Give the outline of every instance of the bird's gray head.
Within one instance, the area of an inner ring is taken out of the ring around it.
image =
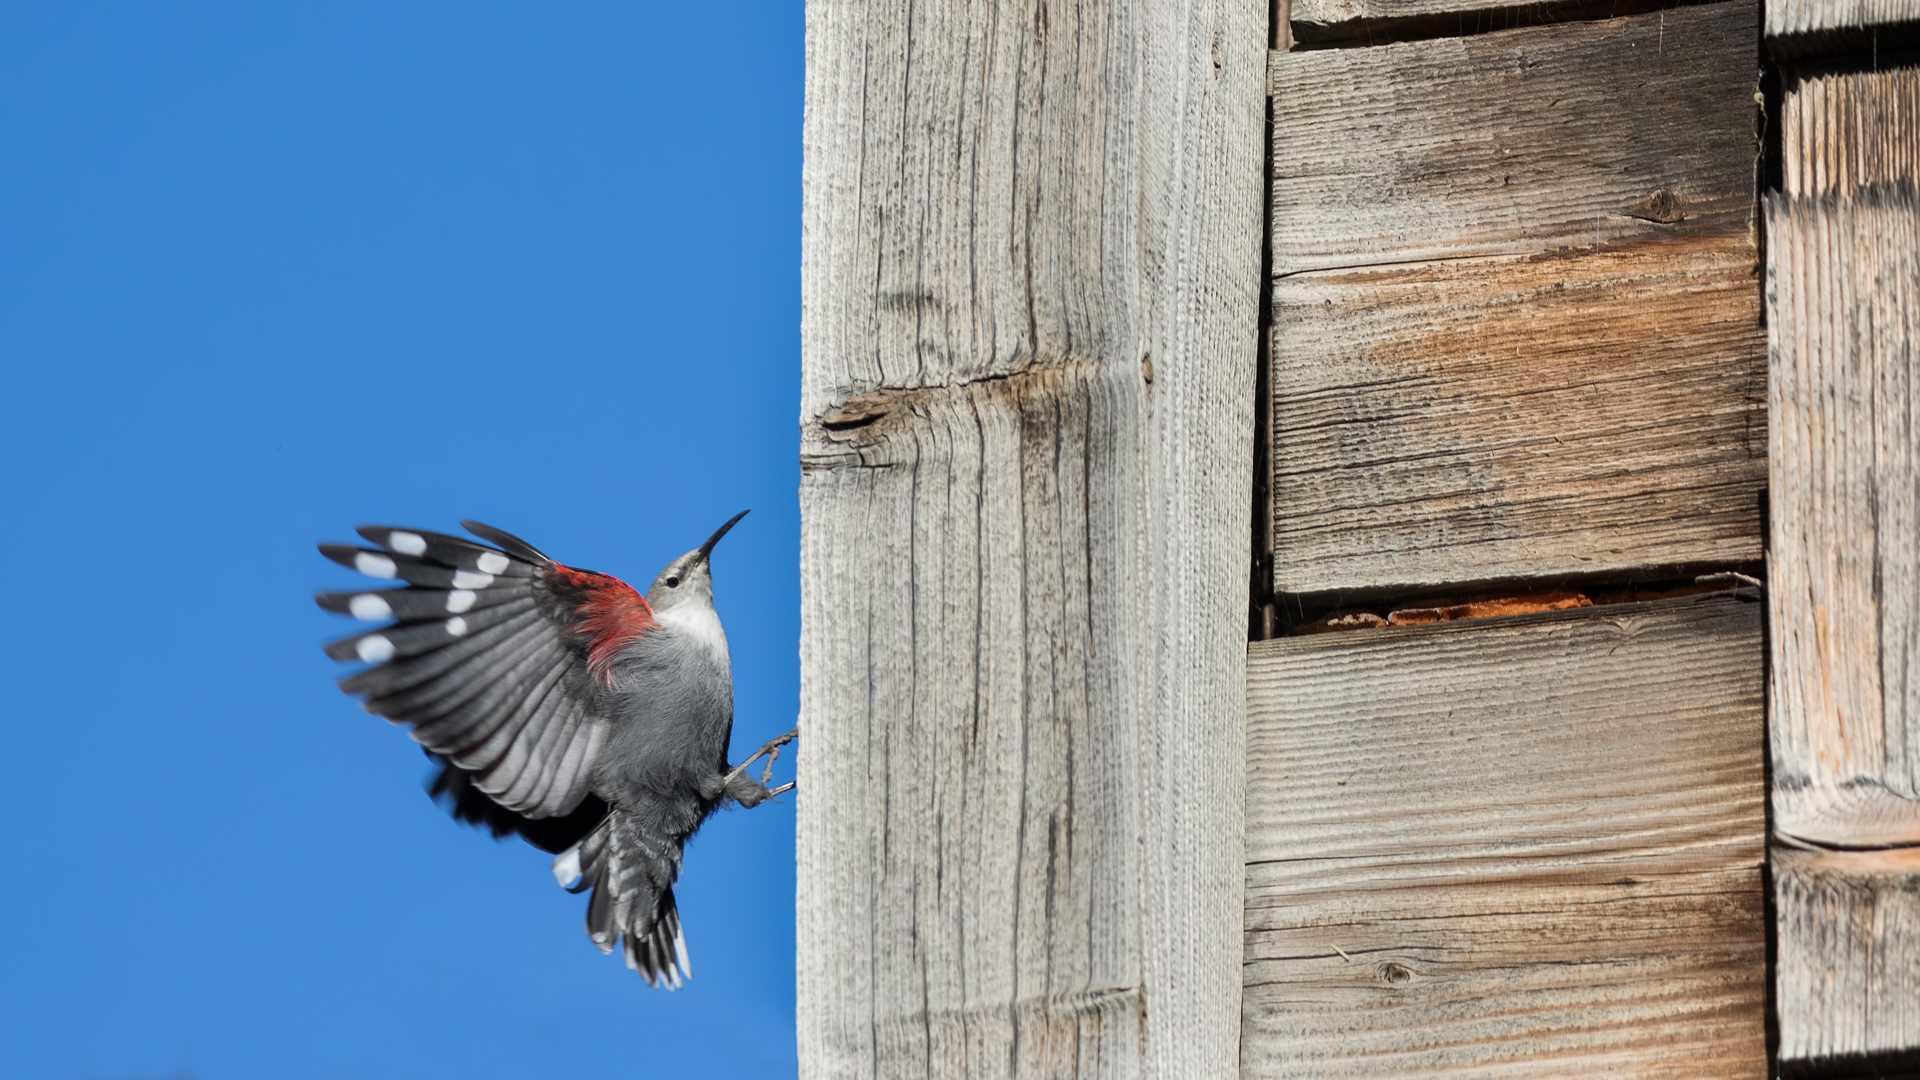
[[[712,607],[712,588],[709,561],[714,546],[749,511],[743,511],[726,522],[701,546],[678,557],[660,572],[645,594],[648,604],[656,613],[691,604],[701,604]]]

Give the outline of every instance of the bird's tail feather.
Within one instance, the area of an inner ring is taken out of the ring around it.
[[[643,835],[630,816],[616,809],[587,836],[555,858],[552,865],[557,880],[572,893],[592,890],[586,916],[586,932],[603,953],[610,953],[620,944],[627,964],[652,985],[678,989],[692,974],[672,886],[679,868],[679,844],[670,842],[658,843]]]

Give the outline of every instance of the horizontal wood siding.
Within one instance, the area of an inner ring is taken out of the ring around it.
[[[1815,78],[1790,87],[1783,116],[1784,192],[1767,200],[1772,411],[1771,692],[1775,828],[1785,842],[1774,853],[1780,1053],[1784,1061],[1854,1062],[1854,1072],[1893,1075],[1879,1056],[1920,1051],[1920,155],[1915,152],[1920,76],[1907,69]]]
[[[1765,484],[1765,366],[1754,227],[1757,5],[1742,1],[1632,17],[1363,49],[1274,54],[1271,72],[1275,105],[1271,405],[1273,587],[1284,594],[1400,588],[1757,559],[1761,550],[1760,497]]]
[[[1720,595],[1497,619],[1289,638],[1253,645],[1248,671],[1248,897],[1242,1061],[1245,1077],[1610,1076],[1765,1077],[1761,610],[1756,594]]]

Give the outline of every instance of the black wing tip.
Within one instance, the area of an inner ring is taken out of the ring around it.
[[[387,553],[378,549],[365,548],[352,545],[328,542],[321,542],[316,545],[319,552],[326,558],[338,564],[365,573],[367,568],[359,564],[360,557],[369,555],[387,557]]]
[[[510,533],[474,520],[463,520],[459,523],[469,532],[497,545],[511,555],[541,565],[551,564],[555,561],[530,544]]]

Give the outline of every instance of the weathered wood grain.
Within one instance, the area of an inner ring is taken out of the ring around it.
[[[1299,275],[1274,283],[1273,403],[1273,560],[1276,591],[1372,590],[1759,558],[1765,473],[1765,355],[1753,250],[1738,243],[1678,241],[1658,249],[1618,248],[1576,255],[1456,262]]]
[[[1770,198],[1768,298],[1772,361],[1772,713],[1776,830],[1804,841],[1851,847],[1920,843],[1920,187],[1910,183],[1857,189],[1851,197]]]
[[[1560,0],[1548,5],[1533,0],[1298,0],[1292,5],[1290,27],[1292,38],[1308,46],[1370,46],[1437,37],[1464,37],[1549,24],[1603,20],[1674,8],[1673,0]]]
[[[1783,112],[1783,194],[1768,199],[1768,300],[1772,409],[1771,710],[1775,830],[1789,841],[1773,854],[1777,923],[1776,995],[1782,1061],[1841,1063],[1862,1074],[1896,1074],[1874,1055],[1920,1051],[1920,806],[1920,156],[1914,145],[1920,81],[1911,69],[1813,78],[1790,87]]]
[[[1765,474],[1764,351],[1753,227],[1757,7],[1735,2],[1624,19],[1368,49],[1275,55],[1271,418],[1274,589],[1283,593],[1376,592],[1444,584],[1758,559]]]
[[[1914,943],[1920,942],[1920,849],[1906,848],[1875,851],[1805,851],[1783,848],[1773,854],[1773,872],[1778,920],[1777,994],[1782,1004],[1780,1056],[1789,1059],[1847,1058],[1887,1050],[1920,1047],[1920,963]]]
[[[1865,185],[1920,181],[1920,68],[1899,68],[1886,71],[1821,76],[1800,81],[1786,94],[1782,114],[1782,191],[1788,196],[1850,195]]]
[[[1253,645],[1248,665],[1248,896],[1242,1074],[1251,1077],[1610,1076],[1765,1077],[1761,605],[1750,591],[1498,619],[1287,638]]]
[[[1757,71],[1757,3],[1736,1],[1617,19],[1376,47],[1272,54],[1271,81],[1274,98],[1272,254],[1274,274],[1483,255],[1529,255],[1561,249],[1750,232],[1753,216]]]
[[[826,2],[809,4],[802,330],[802,727],[798,907],[799,1047],[805,1077],[1115,1076],[1224,1077],[1237,1072],[1245,614],[1260,242],[1266,5],[1258,0],[1126,0],[1113,4]]]
[[[1770,37],[1797,35],[1814,35],[1857,28],[1887,26],[1920,20],[1920,0],[1771,0],[1767,5],[1766,33]]]
[[[1782,1027],[1782,1056],[1800,1058],[1838,1057],[1920,1046],[1920,963],[1915,962],[1913,943],[1920,938],[1920,848],[1857,851],[1807,851],[1784,848],[1775,852],[1773,862],[1781,921],[1779,973],[1782,998],[1806,1004],[1807,1010]]]

